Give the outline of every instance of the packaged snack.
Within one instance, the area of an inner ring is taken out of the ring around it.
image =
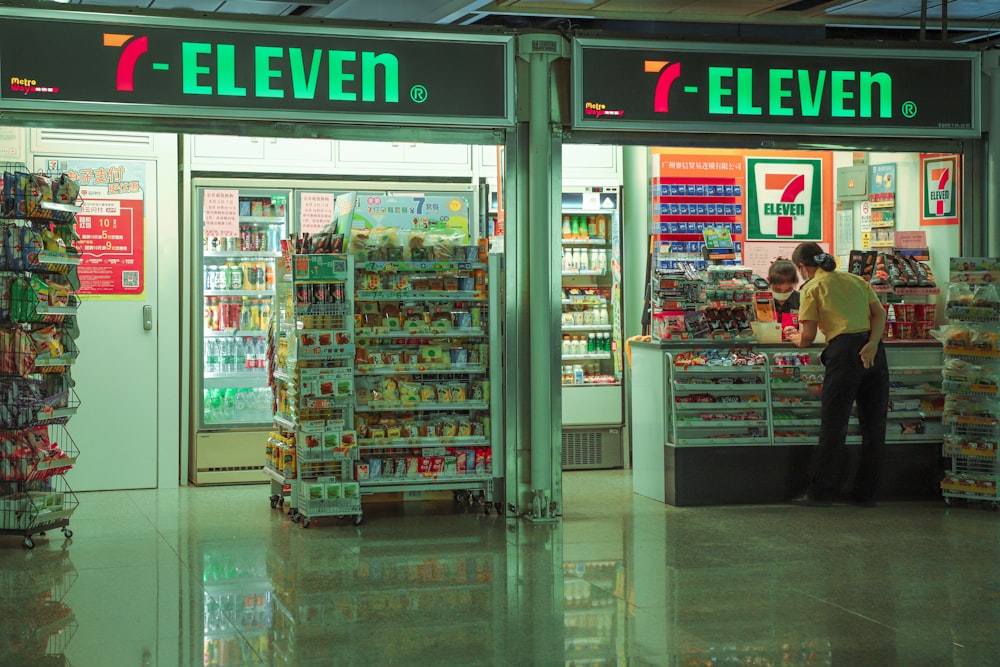
[[[473,427],[471,422],[462,420],[458,424],[458,428],[457,437],[471,437]]]
[[[344,488],[343,483],[335,482],[325,484],[326,499],[331,500],[338,500],[344,497]]]
[[[43,174],[31,174],[28,195],[29,200],[30,215],[34,218],[48,219],[52,217],[52,210],[42,206],[43,202],[52,203],[53,199],[53,192],[52,183],[48,176]]]
[[[453,383],[450,385],[451,389],[451,398],[453,402],[466,402],[467,400],[466,385],[459,383]]]
[[[355,479],[360,480],[366,480],[370,479],[370,469],[368,463],[359,462],[355,464]]]
[[[319,501],[325,498],[326,492],[325,485],[321,484],[309,484],[307,488],[307,494],[310,501]]]
[[[914,287],[919,286],[920,282],[917,271],[913,265],[913,260],[897,254],[898,255],[894,255],[894,261],[898,266],[908,286]]]
[[[451,260],[455,259],[455,247],[464,245],[467,235],[459,231],[445,230],[430,230],[427,236],[427,244],[431,246],[433,253],[433,259],[440,260]],[[463,257],[458,259],[464,260],[464,250]]]
[[[441,422],[442,433],[440,434],[445,437],[456,437],[458,434],[458,424],[455,420],[449,419],[444,419]]]
[[[433,402],[436,398],[435,388],[431,385],[424,384],[420,386],[419,393],[419,402],[423,403],[428,402]]]
[[[451,385],[445,384],[440,384],[436,386],[437,397],[437,401],[441,403],[452,403],[452,396]]]
[[[482,449],[477,449],[475,452],[475,468],[474,470],[476,475],[486,475],[486,450]]]
[[[14,217],[23,219],[28,217],[27,195],[31,178],[30,174],[23,172],[14,172],[14,179],[13,191],[14,203]]]
[[[388,401],[396,402],[400,401],[399,383],[397,379],[393,377],[386,377],[382,379],[383,400]]]
[[[457,457],[453,455],[450,455],[443,457],[444,464],[443,471],[443,475],[447,477],[453,477],[457,475]]]
[[[429,249],[426,244],[427,240],[425,231],[414,229],[409,232],[407,241],[404,250],[404,259],[415,262],[426,261],[432,259]]]
[[[381,469],[381,475],[386,478],[395,476],[395,459],[391,458],[380,459],[382,468]]]
[[[360,498],[360,485],[356,482],[342,482],[342,497],[346,499],[355,499]]]
[[[369,479],[379,479],[382,477],[383,463],[383,459],[376,457],[371,457],[367,459],[369,470]]]
[[[414,404],[420,402],[420,392],[421,386],[419,383],[403,381],[399,385],[400,391],[400,400],[403,405]]]

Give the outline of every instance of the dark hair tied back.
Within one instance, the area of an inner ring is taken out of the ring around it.
[[[836,268],[836,261],[834,257],[826,252],[815,242],[806,242],[798,245],[795,249],[792,256],[792,261],[797,265],[803,265],[809,267],[817,267],[827,271],[834,271]]]

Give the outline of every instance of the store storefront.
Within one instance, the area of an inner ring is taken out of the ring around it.
[[[624,145],[623,310],[627,337],[643,333],[643,313],[653,299],[645,322],[655,341],[633,344],[627,391],[635,492],[677,505],[782,501],[800,487],[818,428],[818,396],[808,394],[808,370],[822,371],[814,348],[808,361],[758,324],[753,286],[744,293],[733,270],[705,273],[710,263],[747,265],[746,273],[766,277],[769,265],[803,241],[816,241],[838,258],[841,267],[907,256],[924,262],[936,278],[906,282],[906,277],[874,280],[893,320],[887,332],[894,409],[889,418],[886,497],[923,497],[940,492],[942,430],[940,393],[926,388],[940,385],[941,347],[928,331],[942,321],[950,258],[986,251],[984,160],[980,114],[980,55],[963,51],[918,51],[617,41],[580,37],[573,43],[573,129],[565,141]],[[712,254],[728,261],[711,262],[704,248],[717,244],[719,229],[726,238]],[[760,355],[752,367],[739,349],[750,347]],[[947,95],[928,81],[947,81]],[[692,272],[685,296],[683,269]]]
[[[392,459],[393,480],[371,477],[372,491],[421,491],[416,475],[399,474],[400,451],[448,443],[463,445],[467,478],[450,469],[426,488],[471,491],[494,503],[529,504],[519,435],[527,427],[509,378],[526,366],[526,319],[521,315],[528,277],[510,242],[504,255],[453,256],[459,247],[483,246],[492,224],[516,230],[527,200],[526,141],[515,128],[514,36],[496,31],[464,32],[351,29],[178,18],[7,9],[0,16],[0,66],[11,85],[0,94],[10,161],[26,163],[27,169],[70,173],[82,182],[86,224],[125,226],[129,257],[95,277],[82,274],[81,356],[72,373],[83,405],[74,419],[78,440],[91,443],[69,480],[89,489],[166,487],[177,483],[258,482],[271,420],[263,361],[269,320],[281,309],[283,266],[280,241],[318,231],[330,205],[344,192],[358,192],[353,222],[360,230],[396,229],[358,258],[355,285],[370,297],[354,347],[369,356],[355,359],[354,388],[373,403],[354,410],[367,416],[358,439],[371,466]],[[62,43],[89,67],[85,77],[61,56],[31,55],[39,35]],[[404,364],[445,346],[455,365],[414,372]],[[425,396],[415,410],[385,397],[387,382]],[[487,179],[504,185],[500,220],[490,209]],[[439,242],[437,257],[405,255],[417,240]],[[402,296],[385,283],[391,276],[427,286]],[[99,263],[100,249],[87,247],[83,265]],[[414,321],[431,321],[430,309],[444,314],[425,332]],[[416,421],[400,435],[399,418]],[[413,319],[403,336],[403,310]],[[439,453],[446,464],[456,451]]]

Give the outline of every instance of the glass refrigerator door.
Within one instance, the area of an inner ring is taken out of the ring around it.
[[[268,425],[272,417],[270,392],[267,375],[267,338],[269,324],[276,311],[276,283],[284,274],[278,265],[281,261],[280,243],[286,236],[290,197],[289,190],[253,189],[238,189],[239,213],[238,234],[226,236],[202,234],[201,301],[203,320],[201,340],[197,347],[200,352],[202,385],[201,428],[208,430],[224,430],[229,428]],[[213,188],[198,188],[199,219],[204,223],[206,193],[211,194]]]

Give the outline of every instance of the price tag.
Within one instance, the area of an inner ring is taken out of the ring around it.
[[[871,231],[866,231],[861,233],[861,241],[862,249],[867,250],[871,248]]]

